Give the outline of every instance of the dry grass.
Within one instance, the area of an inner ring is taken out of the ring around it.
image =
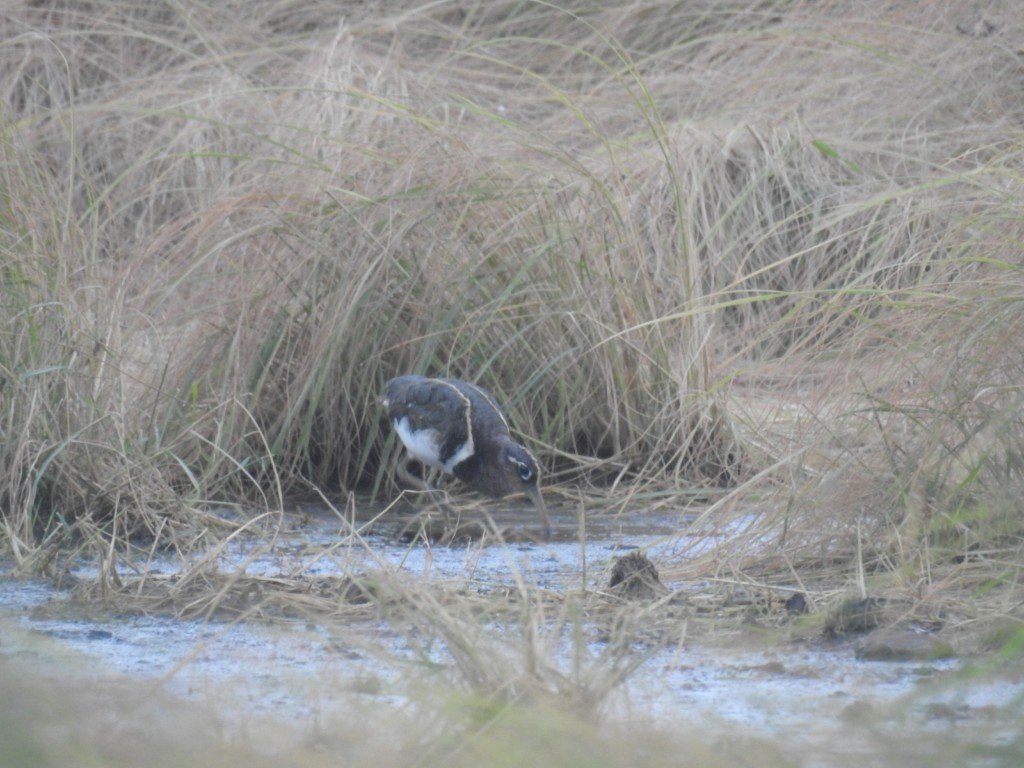
[[[252,719],[242,734],[229,732],[214,708],[179,701],[148,686],[125,680],[91,680],[87,686],[64,680],[52,681],[47,691],[6,666],[0,666],[0,681],[20,705],[0,713],[0,754],[7,765],[59,766],[72,764],[176,766],[188,762],[229,766],[333,766],[344,760],[345,764],[386,766],[433,765],[472,766],[486,760],[490,765],[589,766],[630,766],[641,758],[647,766],[678,765],[681,757],[707,766],[730,765],[755,757],[759,765],[793,765],[780,749],[756,739],[733,739],[709,746],[690,726],[672,734],[642,725],[603,727],[542,703],[532,708],[509,709],[495,717],[485,704],[471,699],[431,698],[434,709],[415,714],[382,707],[366,696],[355,698],[350,716],[327,720],[314,732],[300,739],[279,722]],[[476,715],[478,723],[459,739],[437,733],[447,720],[466,720]],[[366,722],[391,723],[391,729],[367,728]]]
[[[219,542],[233,529],[205,511],[215,501],[266,512],[313,488],[392,496],[389,460],[395,446],[376,404],[384,381],[397,372],[426,372],[474,379],[494,390],[558,487],[632,508],[677,504],[698,485],[713,502],[699,524],[723,527],[756,504],[757,520],[723,549],[658,565],[670,578],[701,574],[744,584],[817,582],[822,590],[882,590],[1020,621],[1022,446],[1024,109],[1018,96],[1024,28],[1012,3],[765,2],[370,4],[346,10],[318,2],[151,3],[24,3],[0,19],[0,245],[2,256],[0,356],[0,538],[23,571],[41,570],[75,550],[112,564],[130,537],[192,550]],[[457,609],[431,604],[437,632],[473,638],[476,625]],[[202,606],[217,604],[223,583],[178,585]],[[439,595],[395,587],[404,602],[438,601]],[[547,621],[569,622],[563,605],[535,607]]]

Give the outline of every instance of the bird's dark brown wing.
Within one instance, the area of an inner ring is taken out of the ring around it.
[[[472,403],[472,427],[476,436],[485,435],[491,440],[510,435],[510,430],[507,415],[489,391],[475,384],[458,380],[450,380],[450,384],[460,390]]]
[[[386,382],[384,401],[389,418],[393,423],[406,418],[412,431],[433,430],[436,434],[439,464],[445,465],[462,449],[470,438],[470,398],[450,381],[409,375],[396,378]]]

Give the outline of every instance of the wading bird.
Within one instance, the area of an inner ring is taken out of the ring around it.
[[[408,375],[391,379],[386,383],[383,403],[388,417],[406,449],[398,468],[398,475],[406,482],[429,490],[427,484],[407,471],[410,458],[456,477],[474,490],[494,499],[522,491],[530,497],[540,514],[545,536],[550,537],[551,525],[539,487],[539,466],[533,455],[523,446],[511,438],[507,418],[490,393],[477,385],[458,380]]]

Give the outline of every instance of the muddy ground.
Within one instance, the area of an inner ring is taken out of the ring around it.
[[[952,731],[995,751],[1021,745],[1024,678],[995,671],[982,660],[931,643],[895,653],[878,660],[865,653],[866,631],[830,637],[798,610],[785,611],[781,598],[761,623],[722,622],[717,631],[687,631],[696,623],[682,620],[674,643],[638,634],[634,648],[636,669],[601,702],[601,717],[665,724],[702,722],[710,733],[782,738],[788,743],[802,743],[825,764],[834,749],[897,750]],[[225,723],[242,725],[256,716],[271,716],[301,731],[347,712],[354,696],[402,707],[409,672],[451,668],[452,660],[444,644],[381,618],[356,616],[344,625],[302,617],[242,620],[223,611],[185,618],[165,612],[118,611],[83,598],[82,586],[97,577],[97,563],[75,561],[62,580],[12,578],[12,563],[0,564],[8,578],[0,579],[0,655],[9,666],[35,674],[95,680],[129,678],[176,697],[211,704]],[[582,547],[575,515],[555,512],[558,534],[550,541],[535,539],[526,510],[514,509],[494,521],[505,537],[426,543],[399,534],[409,518],[385,514],[363,530],[362,543],[339,546],[350,525],[326,507],[306,506],[299,513],[264,523],[217,554],[194,552],[193,561],[226,573],[290,583],[388,571],[404,579],[481,597],[526,588],[552,594],[607,592],[612,569],[621,556],[640,550],[655,564],[698,552],[716,541],[677,535],[694,517],[682,515],[591,515]],[[569,673],[580,661],[597,676],[609,654],[609,636],[587,625],[584,644],[565,630],[554,630],[542,643],[551,664]],[[118,565],[124,584],[138,583],[141,569],[151,578],[172,579],[189,568],[175,555],[150,552]],[[709,584],[668,582],[651,599],[692,612]],[[497,615],[487,620],[486,634],[515,655],[523,628],[518,622]],[[900,631],[928,638],[929,627],[910,627]],[[798,594],[793,585],[779,585],[779,595]]]

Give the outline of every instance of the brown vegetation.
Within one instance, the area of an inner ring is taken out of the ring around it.
[[[528,2],[343,4],[273,0],[165,3],[20,2],[0,19],[0,320],[0,542],[22,571],[44,570],[73,550],[112,564],[135,540],[188,549],[212,545],[235,529],[206,510],[216,501],[263,512],[283,509],[288,496],[320,489],[355,501],[395,494],[389,464],[395,445],[377,403],[386,378],[416,371],[476,380],[498,394],[556,488],[596,503],[655,509],[689,505],[695,485],[708,503],[695,525],[713,532],[754,509],[754,522],[715,551],[656,564],[664,581],[695,577],[751,587],[814,582],[829,596],[874,593],[956,607],[962,624],[1021,623],[1024,396],[1024,100],[1024,22],[1011,1],[971,3],[707,0],[661,3]],[[480,629],[457,610],[437,605],[435,631],[472,638]],[[468,653],[460,662],[476,689],[505,685]],[[171,584],[211,608],[223,583]],[[105,568],[101,593],[117,594],[112,568]],[[441,600],[419,588],[414,600]]]

